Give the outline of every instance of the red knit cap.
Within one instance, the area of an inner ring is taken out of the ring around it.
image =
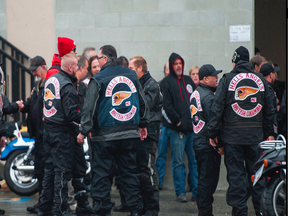
[[[62,57],[66,54],[70,53],[72,49],[76,47],[76,45],[74,41],[72,39],[64,37],[58,37],[58,48],[59,56]]]

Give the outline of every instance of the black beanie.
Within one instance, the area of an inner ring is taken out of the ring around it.
[[[239,62],[241,60],[248,62],[249,62],[249,51],[247,50],[248,49],[242,46],[241,46],[237,48],[234,53],[232,57],[232,63],[236,63],[236,65],[238,61]]]

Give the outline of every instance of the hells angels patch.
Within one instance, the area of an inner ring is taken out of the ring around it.
[[[246,118],[254,117],[255,116],[262,110],[262,106],[260,103],[257,103],[257,98],[259,92],[261,92],[265,91],[263,82],[262,81],[257,75],[250,73],[239,73],[231,80],[229,84],[228,91],[232,91],[236,93],[234,93],[234,98],[236,102],[231,105],[232,108],[235,113],[240,116]],[[256,102],[257,104],[252,107],[254,108],[248,110],[241,107],[237,101],[245,101],[248,103],[255,104]],[[246,80],[245,84],[244,86],[243,81]]]
[[[57,109],[53,106],[53,100],[56,99],[60,99],[60,85],[58,79],[54,77],[51,77],[46,81],[45,86],[44,93],[45,91],[44,100],[45,102],[43,108],[43,114],[48,118],[56,114],[57,113]],[[45,104],[46,105],[51,108],[46,108]]]
[[[197,113],[201,111],[203,111],[202,108],[201,104],[200,95],[198,91],[196,89],[191,96],[190,99],[190,100],[192,103],[190,106],[191,117],[193,120],[192,122],[194,133],[198,133],[202,130],[205,125],[205,122],[202,120],[198,118]],[[197,103],[194,103],[195,102]]]
[[[128,78],[124,76],[117,76],[110,81],[106,89],[105,96],[107,97],[111,97],[111,102],[113,109],[109,112],[111,116],[115,119],[119,121],[127,121],[131,119],[135,116],[137,109],[138,108],[131,104],[131,98],[132,94],[137,92],[136,88],[133,82]],[[119,85],[120,84],[125,84],[126,88],[127,87],[127,85],[129,90],[115,90],[117,85]],[[118,107],[121,108],[121,106],[130,107],[131,105],[131,109],[128,112],[122,113]]]

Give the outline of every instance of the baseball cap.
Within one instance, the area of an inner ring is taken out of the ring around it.
[[[62,57],[67,54],[71,52],[72,49],[76,47],[76,45],[74,41],[75,40],[69,39],[71,38],[62,37],[58,37],[58,48],[59,56]]]
[[[40,56],[35,56],[37,57],[32,58],[30,62],[30,68],[29,66],[28,70],[32,71],[36,70],[39,66],[46,65],[46,63],[44,59]]]
[[[222,70],[217,70],[210,64],[206,64],[202,66],[199,70],[199,80],[202,80],[204,77],[217,75],[218,74],[222,72]]]
[[[271,63],[266,63],[262,65],[260,69],[260,73],[264,76],[262,77],[268,76],[272,71],[273,73],[276,72],[280,71],[280,67],[273,67]]]
[[[249,53],[248,49],[242,46],[238,47],[234,52],[232,58],[232,63],[236,63],[236,64],[241,60],[249,62]]]

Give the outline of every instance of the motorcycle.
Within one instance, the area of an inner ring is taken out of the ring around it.
[[[14,139],[3,149],[0,160],[6,161],[4,168],[4,178],[10,190],[17,194],[21,196],[29,196],[33,195],[38,192],[38,182],[36,178],[33,178],[34,172],[34,158],[33,151],[35,144],[35,140],[29,138],[28,132],[20,132],[18,125],[18,123],[15,123],[14,132],[13,130]],[[89,150],[89,146],[86,138],[84,139],[83,149],[85,154],[85,158],[87,167],[86,174],[89,174],[91,170],[90,160],[88,152]]]
[[[256,174],[251,176],[251,181],[253,182],[253,186],[256,185],[260,178],[267,178],[268,180],[265,186],[261,199],[261,211],[264,216],[282,216],[286,215],[286,138],[282,135],[278,135],[277,139],[275,140],[264,141],[259,144],[259,147],[264,150],[261,155],[259,159],[252,167]]]

